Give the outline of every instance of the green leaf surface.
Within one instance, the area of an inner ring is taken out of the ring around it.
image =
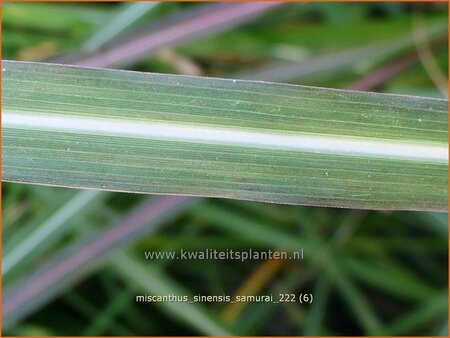
[[[207,196],[291,204],[377,209],[447,210],[447,175],[448,159],[447,100],[349,91],[260,82],[131,72],[36,63],[4,61],[2,74],[3,180],[15,182],[143,193]]]

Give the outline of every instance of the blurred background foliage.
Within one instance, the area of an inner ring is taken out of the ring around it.
[[[386,212],[276,205],[231,200],[160,197],[3,183],[3,203],[3,335],[163,335],[448,335],[448,234],[447,214],[424,212]],[[134,50],[123,49],[123,65],[103,65],[142,71],[281,81],[300,84],[439,97],[447,91],[447,3],[299,3],[283,4],[245,18],[239,24],[232,20],[218,30],[212,16],[225,4],[172,3],[2,3],[2,50],[4,59],[77,63],[81,60],[124,46],[130,41],[187,22],[211,18],[202,34],[188,34],[180,41],[164,43],[133,59]],[[290,250],[305,249],[305,261],[145,261],[143,251],[225,249]],[[250,303],[242,305],[222,303],[176,304],[135,302],[135,295],[144,293],[192,295],[310,293],[315,296],[312,304],[288,303],[284,304]]]

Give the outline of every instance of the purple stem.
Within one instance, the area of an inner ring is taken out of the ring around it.
[[[2,304],[2,316],[4,324],[10,324],[31,311],[34,306],[28,306],[25,313],[20,308],[25,304],[40,297],[46,289],[52,288],[52,294],[62,285],[61,280],[70,278],[74,273],[92,265],[93,259],[97,261],[136,239],[141,235],[154,231],[162,223],[192,205],[197,199],[185,196],[164,196],[152,198],[133,211],[115,226],[108,229],[80,245],[75,245],[64,250],[62,255],[58,255],[43,266],[39,268],[22,282],[6,292]],[[60,258],[65,256],[65,260]]]
[[[205,6],[205,11],[191,15],[186,18],[164,28],[158,29],[145,35],[139,36],[109,49],[81,59],[74,63],[77,65],[95,67],[107,67],[127,64],[149,56],[162,47],[179,43],[184,43],[195,38],[203,37],[223,31],[228,28],[235,27],[247,21],[253,17],[261,14],[270,9],[283,4],[282,2],[237,2],[219,6],[215,4]]]
[[[354,90],[363,91],[367,91],[371,89],[375,88],[379,85],[385,82],[394,76],[400,73],[418,61],[418,57],[416,53],[407,55],[395,60],[389,64],[378,69],[369,74],[357,81],[348,86],[347,89]]]

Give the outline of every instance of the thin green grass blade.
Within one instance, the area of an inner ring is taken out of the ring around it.
[[[66,303],[70,304],[78,313],[90,320],[93,318],[99,318],[99,313],[103,313],[103,309],[98,309],[93,306],[89,301],[72,290],[71,290],[62,297]],[[131,334],[129,329],[119,322],[113,322],[109,328],[118,334],[127,335]]]
[[[414,38],[411,32],[408,32],[392,38],[360,45],[323,55],[314,56],[302,62],[278,62],[269,64],[262,67],[251,72],[245,72],[238,74],[234,74],[236,78],[252,80],[275,81],[282,81],[306,79],[323,74],[328,75],[342,73],[353,69],[364,62],[377,62],[383,59],[391,56],[403,50],[407,50],[414,46]],[[428,39],[433,40],[441,39],[447,35],[447,25],[445,21],[431,24],[427,31],[421,31]]]
[[[7,254],[3,257],[2,272],[3,276],[19,265],[23,260],[29,256],[38,254],[43,252],[50,244],[55,242],[67,231],[71,224],[69,220],[78,213],[92,204],[95,199],[103,197],[101,191],[86,190],[80,192],[48,219],[37,227]]]
[[[139,19],[157,6],[160,2],[136,2],[134,3],[126,3],[122,5],[118,11],[105,26],[102,27],[97,31],[84,43],[83,48],[84,52],[94,52],[115,38]]]
[[[447,210],[447,185],[448,150],[447,139],[448,100],[338,90],[258,82],[131,72],[35,63],[4,61],[2,75],[3,177],[5,181],[129,192],[220,197],[278,203],[374,209]]]
[[[352,275],[358,279],[364,281],[369,284],[386,292],[397,295],[398,298],[403,298],[409,301],[417,301],[423,303],[434,297],[438,290],[435,290],[424,281],[412,273],[390,262],[383,261],[383,264],[377,264],[372,261],[370,265],[360,260],[348,257],[341,261],[341,266]]]
[[[104,333],[116,320],[119,314],[129,307],[135,293],[134,289],[128,288],[123,289],[118,292],[117,296],[113,298],[107,306],[103,309],[99,315],[95,316],[91,319],[91,323],[83,333],[84,336],[92,336],[96,334],[100,335]]]
[[[316,301],[312,304],[305,327],[304,331],[304,335],[307,336],[317,335],[321,334],[324,324],[323,324],[326,313],[326,308],[327,302],[329,295],[331,286],[331,282],[327,275],[323,275],[319,276],[315,285],[314,294]]]
[[[427,304],[418,307],[400,318],[386,328],[386,335],[394,336],[395,335],[405,335],[409,334],[422,325],[432,322],[436,317],[441,315],[443,319],[447,318],[448,306],[448,294],[445,292],[436,297],[429,300]]]
[[[129,280],[140,287],[146,292],[152,295],[168,295],[172,294],[180,297],[188,294],[187,290],[167,277],[157,266],[149,264],[144,265],[130,255],[123,253],[117,253],[112,263],[117,270]],[[206,310],[198,304],[185,302],[162,302],[159,304],[170,315],[178,318],[193,327],[200,329],[203,333],[218,336],[229,336],[231,333],[214,319]]]
[[[327,265],[326,271],[328,275],[334,282],[341,295],[349,305],[349,307],[360,324],[369,335],[379,335],[383,334],[382,324],[378,317],[375,313],[372,305],[351,279],[336,267],[336,266],[332,260],[329,265]]]

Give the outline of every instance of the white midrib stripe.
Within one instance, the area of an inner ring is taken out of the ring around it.
[[[258,131],[234,128],[217,128],[212,126],[173,124],[149,121],[137,121],[79,116],[65,116],[28,112],[2,111],[2,128],[10,128],[42,130],[101,135],[117,136],[205,143],[290,150],[336,154],[342,154],[393,158],[448,163],[448,148],[446,144],[436,144],[373,139],[367,138],[316,135],[285,133],[277,133],[266,131]]]

